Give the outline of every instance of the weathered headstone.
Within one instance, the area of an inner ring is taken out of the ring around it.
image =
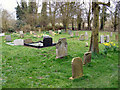
[[[81,33],[79,40],[84,40],[85,38],[86,37],[82,34]]]
[[[29,44],[27,43],[32,43],[32,39],[26,39],[25,38],[24,43]]]
[[[110,37],[112,37],[112,31],[110,34]]]
[[[79,32],[77,30],[75,33],[76,36],[79,36]]]
[[[86,52],[84,55],[84,59],[83,64],[86,64],[91,62],[91,52]]]
[[[24,40],[22,39],[17,39],[13,41],[14,43],[14,45],[24,45]]]
[[[67,42],[66,38],[61,38],[57,41],[59,42],[56,44],[56,58],[60,58],[66,56],[67,56]]]
[[[88,34],[89,33],[85,32],[85,40],[88,40]]]
[[[106,42],[110,42],[108,41],[110,40],[109,35],[106,35]]]
[[[11,35],[6,35],[6,41],[11,41]]]
[[[85,47],[88,47],[88,42],[86,42],[85,45]]]
[[[103,43],[104,43],[104,35],[101,35],[100,38],[100,42]]]
[[[52,44],[52,38],[48,36],[44,36],[46,37],[43,37],[43,46],[51,46]]]
[[[24,34],[20,34],[20,38],[24,38]]]
[[[83,66],[82,59],[79,57],[75,57],[77,58],[73,58],[72,61],[72,77],[68,78],[71,79],[72,79],[72,80],[83,76]]]
[[[20,34],[23,34],[23,31],[20,31]]]

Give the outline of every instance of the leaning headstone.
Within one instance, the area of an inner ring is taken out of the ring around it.
[[[20,34],[23,34],[23,31],[20,31]]]
[[[88,40],[88,34],[89,33],[85,32],[85,40]]]
[[[24,38],[24,34],[20,34],[20,38]]]
[[[22,39],[17,39],[13,41],[14,43],[14,45],[24,45],[24,40]]]
[[[79,36],[79,34],[77,30],[75,33],[76,36]]]
[[[110,34],[110,37],[112,37],[112,31]]]
[[[86,52],[84,55],[84,59],[83,64],[86,64],[91,62],[91,52]]]
[[[72,77],[68,78],[71,79],[73,79],[71,80],[82,77],[83,75],[83,66],[82,59],[79,57],[75,57],[77,58],[73,58],[72,61]]]
[[[27,43],[32,43],[32,39],[26,39],[25,38],[24,43],[29,44]]]
[[[106,35],[106,42],[110,42],[108,41],[110,40],[109,35]]]
[[[66,38],[61,38],[57,41],[59,42],[56,44],[56,58],[61,58],[65,56],[67,56],[67,42]]]
[[[100,42],[103,43],[104,43],[104,35],[101,35],[100,38]]]
[[[85,38],[86,37],[82,34],[81,33],[79,40],[84,40]]]
[[[5,36],[5,33],[0,33],[0,36]]]
[[[11,35],[6,35],[6,41],[11,41]]]

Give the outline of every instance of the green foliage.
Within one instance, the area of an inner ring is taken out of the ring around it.
[[[89,30],[88,34],[89,36],[89,40],[83,41],[79,41],[78,38],[80,37],[68,38],[71,36],[66,33],[59,34],[52,37],[54,42],[57,42],[59,38],[67,38],[68,48],[68,56],[65,57],[61,59],[56,59],[56,50],[55,46],[53,47],[42,48],[38,49],[29,47],[21,46],[11,46],[7,45],[4,39],[4,37],[2,37],[2,49],[1,47],[2,53],[2,87],[5,88],[118,88],[118,52],[109,52],[106,57],[104,55],[100,54],[92,54],[92,56],[91,63],[88,64],[83,66],[83,72],[84,76],[80,78],[73,80],[69,80],[69,77],[73,76],[72,75],[72,71],[71,62],[74,57],[81,57],[83,61],[83,54],[89,50],[89,47],[85,47],[85,42],[88,42],[89,46],[90,44],[90,37],[91,33]],[[36,41],[43,40],[43,38],[33,38],[33,36],[27,33],[26,35],[25,33],[25,39],[31,38],[34,42]],[[102,52],[104,48],[104,44],[99,44],[100,49],[100,53]],[[19,39],[19,35],[15,37],[12,34],[12,41],[16,39]],[[113,42],[117,44],[117,43],[114,38],[114,34],[113,32],[113,37],[111,37],[112,41]],[[85,32],[80,30],[79,34],[84,34]],[[102,34],[105,32],[101,32],[98,34]],[[107,32],[107,34],[111,34],[109,33]],[[62,32],[64,31],[63,29]]]

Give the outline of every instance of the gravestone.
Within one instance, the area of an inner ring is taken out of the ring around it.
[[[110,42],[108,41],[110,40],[109,35],[106,35],[106,42]]]
[[[24,34],[20,34],[20,38],[24,38]]]
[[[52,44],[52,38],[48,36],[44,36],[46,37],[43,37],[43,46],[51,46]]]
[[[85,38],[86,37],[82,34],[81,33],[79,40],[84,40]]]
[[[79,57],[75,57],[77,58],[73,58],[72,61],[72,77],[68,78],[71,79],[72,79],[72,80],[83,76],[83,66],[82,59]]]
[[[68,30],[68,31],[69,36],[72,32],[72,30]]]
[[[52,35],[52,30],[49,30],[49,34]]]
[[[33,31],[30,31],[30,34],[33,34]]]
[[[110,34],[110,37],[112,37],[112,31]]]
[[[0,36],[5,36],[5,33],[0,33]]]
[[[104,43],[104,35],[101,35],[100,38],[100,42],[103,43]]]
[[[32,39],[26,39],[25,38],[24,43],[29,44],[27,43],[32,43]]]
[[[88,42],[85,42],[85,47],[88,47]]]
[[[24,40],[22,39],[17,39],[13,41],[14,43],[14,45],[24,45]]]
[[[72,37],[74,36],[73,32],[69,35]]]
[[[20,34],[23,34],[23,31],[20,31]]]
[[[61,30],[58,30],[58,34],[61,34]]]
[[[88,34],[89,33],[85,32],[85,40],[88,40]]]
[[[91,52],[86,52],[84,55],[84,59],[83,64],[86,64],[91,62]]]
[[[6,35],[6,41],[11,41],[11,35]]]
[[[79,32],[77,30],[75,33],[76,36],[79,36]]]
[[[57,41],[59,42],[56,44],[56,58],[61,58],[65,56],[67,56],[67,42],[66,38],[61,38]]]
[[[39,33],[41,33],[41,27],[39,30]]]

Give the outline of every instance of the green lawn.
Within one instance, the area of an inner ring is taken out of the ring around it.
[[[85,47],[85,42],[88,42],[89,46],[90,44],[90,38],[91,32],[87,31],[89,35],[89,40],[81,41],[78,40],[79,37],[70,38],[70,35],[64,33],[64,34],[57,35],[53,37],[53,42],[57,42],[59,38],[67,38],[68,48],[68,56],[67,56],[62,59],[56,59],[56,48],[54,45],[53,47],[41,48],[40,49],[23,46],[11,46],[6,44],[4,37],[2,37],[2,87],[5,88],[117,88],[118,86],[118,52],[109,52],[107,56],[102,55],[103,49],[104,48],[103,44],[99,44],[100,54],[98,55],[92,55],[92,58],[91,63],[88,64],[83,66],[83,72],[84,76],[78,79],[73,80],[69,80],[69,77],[73,76],[72,75],[72,71],[71,64],[72,58],[77,57],[81,57],[83,60],[83,57],[84,53],[88,51],[90,47]],[[38,41],[43,39],[41,38],[34,38],[29,34],[25,34],[25,38],[24,39],[30,38],[34,41]],[[113,33],[113,35],[111,39],[111,41],[117,44],[118,43],[115,39],[115,33]],[[12,35],[12,41],[19,38],[18,36]],[[104,34],[110,34],[110,32],[100,32],[99,35]],[[85,31],[81,31],[79,33],[84,35]]]

